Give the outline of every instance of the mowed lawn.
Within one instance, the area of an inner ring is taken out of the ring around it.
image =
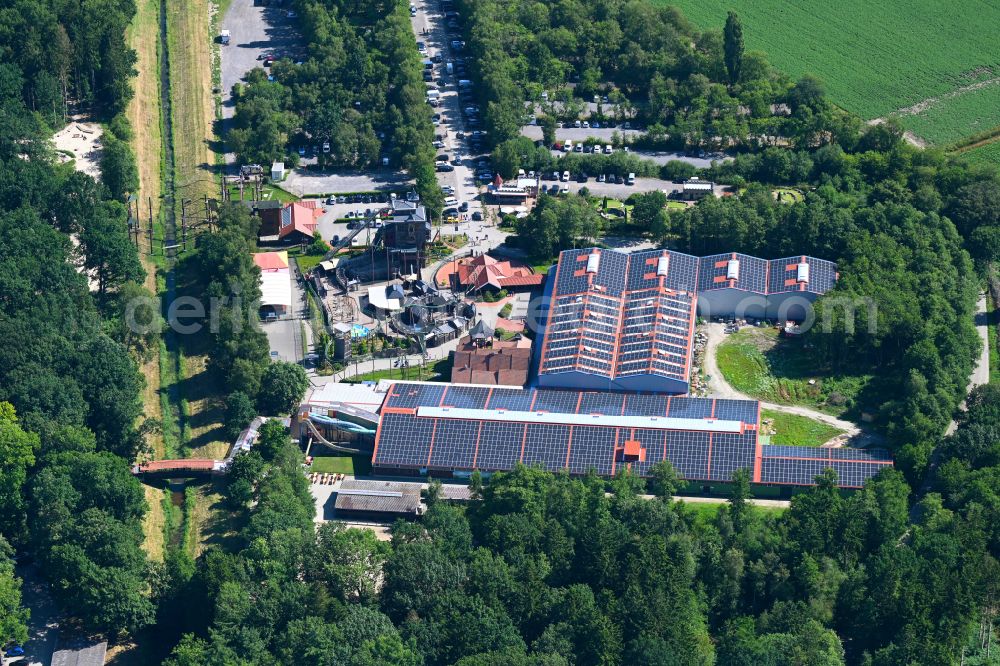
[[[881,117],[932,97],[942,96],[960,87],[1000,75],[1000,39],[996,39],[996,27],[1000,24],[1000,4],[981,0],[963,0],[953,3],[925,0],[842,1],[804,0],[795,3],[779,0],[653,0],[659,4],[678,6],[698,28],[722,30],[728,9],[738,11],[743,23],[746,48],[765,51],[771,63],[795,78],[809,72],[824,80],[831,101],[868,119]],[[990,87],[940,101],[934,108],[940,120],[910,122],[911,115],[903,119],[906,126],[932,131],[933,141],[948,142],[1000,124],[1000,106],[990,101],[996,97]],[[961,113],[948,122],[948,107],[962,108],[978,106],[982,112],[976,129],[967,129],[968,113]]]

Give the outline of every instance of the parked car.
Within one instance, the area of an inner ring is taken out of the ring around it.
[[[469,205],[467,201],[464,201],[459,205],[458,210],[461,212],[467,212],[469,209]]]
[[[478,211],[472,213],[471,218],[474,221],[482,221],[483,219],[482,213]]]
[[[606,182],[606,178],[605,174],[600,174],[598,177],[597,181],[600,182]]]
[[[327,141],[322,144],[322,149],[323,153],[330,153],[331,148],[330,147],[330,143]]]
[[[455,167],[447,163],[438,163],[436,167],[436,172],[454,172]]]
[[[337,197],[337,203],[346,203],[346,196],[342,195]]]
[[[298,149],[298,154],[301,156],[305,156],[306,152],[306,148],[304,146],[300,146]]]
[[[613,153],[613,149],[612,145],[609,144],[604,147],[604,153],[607,154],[611,154]]]
[[[333,205],[337,203],[337,199],[335,196],[331,196],[326,199],[326,204],[329,205]]]
[[[564,170],[562,174],[561,181],[565,182],[569,181],[570,177],[570,173],[568,170]]]
[[[629,173],[627,179],[627,184],[631,186],[635,184],[635,180],[636,178],[635,173]]]

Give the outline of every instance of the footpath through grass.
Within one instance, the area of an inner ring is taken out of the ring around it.
[[[818,447],[844,431],[808,417],[771,410],[762,410],[762,418],[765,422],[762,426],[762,434],[770,434],[770,444],[781,445],[812,447]]]
[[[806,406],[837,416],[843,415],[852,406],[855,399],[868,381],[866,377],[836,374],[831,369],[817,366],[814,355],[801,339],[780,338],[775,328],[746,327],[728,337],[717,349],[717,363],[726,381],[736,390],[761,400],[781,404],[793,404]]]

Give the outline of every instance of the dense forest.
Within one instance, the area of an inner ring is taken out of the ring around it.
[[[28,108],[41,62],[31,60],[29,72],[21,72],[14,56],[0,66],[0,172],[0,334],[6,342],[0,362],[0,641],[24,638],[24,615],[16,611],[8,544],[21,554],[33,553],[62,608],[85,629],[111,632],[139,628],[153,620],[153,573],[142,547],[141,519],[146,508],[142,488],[129,472],[130,463],[144,447],[143,432],[156,425],[141,420],[139,361],[145,358],[156,334],[157,309],[141,285],[144,275],[135,247],[128,236],[125,206],[91,178],[54,161],[44,120]],[[109,84],[85,59],[70,64],[72,85],[103,99]],[[112,38],[106,47],[90,44],[92,66],[117,56],[109,51],[116,43]],[[47,15],[40,6],[23,3],[3,15],[24,11],[44,27]],[[28,27],[2,41],[26,49],[36,37]],[[69,36],[91,29],[72,22],[51,29]],[[123,97],[117,92],[106,99],[118,105]],[[98,20],[89,10],[77,20]],[[101,20],[114,20],[111,6]],[[125,325],[130,317],[139,327]],[[107,28],[120,33],[123,26]]]
[[[816,487],[795,497],[789,510],[779,515],[748,504],[747,474],[741,472],[729,503],[714,516],[668,500],[678,481],[669,466],[660,467],[649,489],[656,497],[644,499],[642,480],[622,474],[609,484],[595,477],[575,479],[523,467],[471,487],[481,499],[464,508],[440,501],[432,483],[428,512],[419,523],[397,522],[390,543],[378,541],[371,532],[329,524],[313,530],[313,503],[298,467],[298,453],[277,431],[266,434],[267,444],[249,456],[229,499],[245,515],[236,552],[209,551],[173,599],[175,614],[161,618],[161,627],[186,633],[174,650],[169,666],[292,663],[309,665],[358,664],[560,665],[579,664],[681,665],[922,664],[984,664],[985,629],[996,615],[998,528],[996,475],[1000,458],[1000,396],[993,387],[978,390],[957,433],[946,440],[939,494],[929,494],[910,512],[910,489],[900,472],[889,470],[850,497],[840,494],[829,474]]]
[[[36,113],[50,128],[63,125],[70,104],[77,103],[93,109],[109,119],[124,110],[132,96],[131,77],[134,72],[135,54],[125,43],[125,30],[135,14],[135,0],[105,0],[98,2],[39,0],[14,0],[5,3],[0,15],[0,62],[11,65],[20,73],[20,83],[17,97],[23,101],[25,110]]]
[[[235,127],[228,138],[241,161],[267,163],[279,158],[294,164],[298,161],[297,146],[311,151],[328,141],[330,151],[315,150],[320,166],[380,168],[385,157],[391,166],[406,168],[415,180],[422,198],[437,215],[443,201],[434,170],[433,130],[421,65],[406,6],[402,0],[369,3],[329,0],[293,0],[300,17],[296,20],[306,42],[306,55],[295,64],[289,57],[275,61],[268,76],[262,69],[253,70],[235,90]]]

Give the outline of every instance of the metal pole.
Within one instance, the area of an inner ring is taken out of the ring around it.
[[[153,248],[153,223],[152,202],[151,197],[148,197],[149,221],[148,233],[149,237],[149,254],[151,255],[154,253]]]

